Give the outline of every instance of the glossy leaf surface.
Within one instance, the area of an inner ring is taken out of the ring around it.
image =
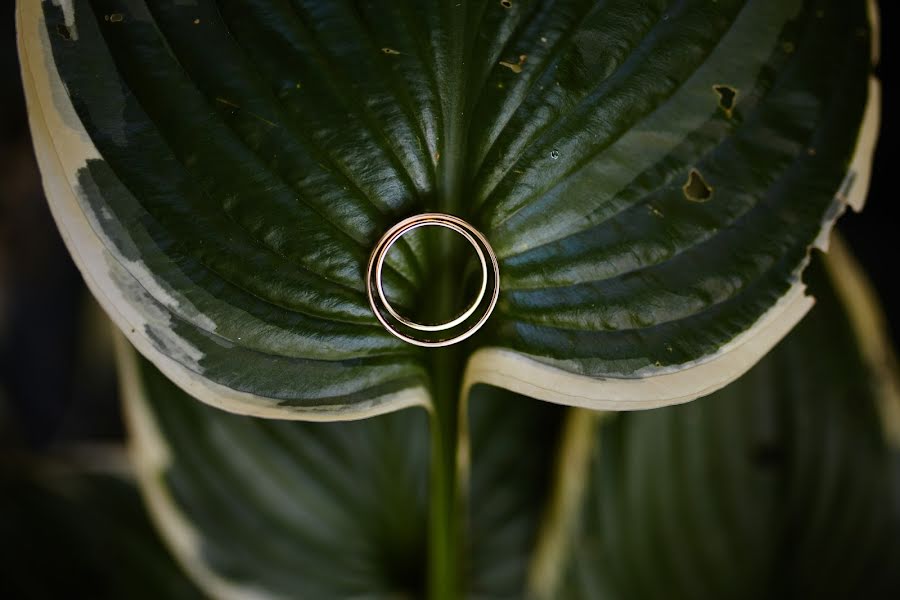
[[[702,395],[740,375],[784,335],[809,307],[798,278],[809,248],[849,200],[860,205],[878,109],[869,82],[871,56],[864,1],[622,1],[405,2],[231,1],[66,0],[59,3],[20,2],[20,38],[33,132],[51,205],[75,258],[100,301],[140,351],[191,394],[232,411],[308,419],[356,418],[427,402],[428,375],[419,351],[388,336],[368,310],[363,286],[366,257],[381,232],[405,215],[433,210],[457,214],[482,229],[501,260],[502,295],[489,327],[476,343],[542,368],[530,369],[513,360],[502,382],[492,361],[475,358],[472,371],[489,383],[527,382],[535,393],[548,369],[570,383],[569,396],[546,389],[541,397],[559,402],[609,407],[609,377],[649,379],[703,363],[715,365],[701,379],[640,387],[637,405],[667,404]],[[392,253],[386,278],[390,296],[409,312],[428,311],[462,290],[456,258],[413,238]],[[423,274],[436,272],[444,284],[431,286]]]

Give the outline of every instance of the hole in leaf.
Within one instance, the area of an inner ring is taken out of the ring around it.
[[[737,93],[736,89],[727,85],[714,85],[713,88],[719,99],[718,103],[720,108],[730,117],[735,104]]]
[[[64,39],[69,41],[73,39],[70,31],[66,25],[62,24],[58,24],[56,28],[57,34]]]
[[[507,8],[507,9],[512,7],[512,2],[509,0],[501,0],[500,3],[502,7]]]
[[[682,187],[683,192],[685,197],[689,200],[697,202],[704,202],[709,200],[712,196],[713,192],[713,188],[705,181],[700,173],[695,169],[691,169],[687,182]]]

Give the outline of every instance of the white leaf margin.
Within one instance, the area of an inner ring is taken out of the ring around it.
[[[881,88],[878,80],[870,75],[868,87],[868,98],[851,162],[817,237],[808,249],[806,258],[792,275],[793,283],[786,293],[748,329],[710,355],[682,364],[647,370],[645,375],[632,377],[591,377],[570,372],[543,362],[527,354],[500,347],[481,348],[471,356],[466,367],[461,395],[465,400],[475,384],[489,384],[552,403],[603,411],[643,410],[684,403],[713,393],[740,377],[758,362],[802,319],[815,303],[815,299],[807,294],[801,276],[809,261],[809,254],[814,247],[826,252],[834,224],[848,206],[858,213],[864,206],[870,182],[872,162],[881,122]],[[874,0],[869,0],[867,5],[872,34],[872,63],[877,64],[880,41],[879,14]]]
[[[363,419],[414,406],[431,407],[430,394],[419,385],[349,406],[344,405],[309,407],[278,406],[277,400],[238,390],[216,383],[203,376],[201,351],[174,333],[167,325],[172,317],[159,306],[172,307],[180,302],[143,265],[123,258],[111,242],[105,243],[79,203],[82,192],[78,183],[78,173],[90,160],[102,158],[80,120],[55,66],[42,4],[50,0],[18,0],[16,14],[18,47],[30,129],[47,201],[65,244],[91,292],[104,310],[137,350],[187,393],[203,402],[227,411],[256,417],[313,421],[330,421]],[[77,39],[77,25],[71,0],[52,0],[63,12],[72,39]],[[154,330],[167,336],[165,341],[173,357],[165,354],[152,344],[145,332],[145,325],[155,324]],[[126,287],[141,292],[128,294]]]
[[[527,597],[536,600],[548,600],[558,597],[566,566],[573,558],[573,540],[579,534],[578,527],[590,475],[590,451],[597,452],[596,438],[602,421],[617,413],[573,409],[567,414],[551,497],[533,552],[529,572]],[[831,237],[830,251],[823,262],[828,279],[851,328],[855,350],[859,351],[878,413],[884,441],[895,452],[900,452],[900,367],[889,338],[886,319],[877,295],[862,268],[848,249],[840,235],[836,234]]]
[[[871,380],[885,440],[895,450],[900,451],[900,365],[888,334],[888,324],[877,294],[861,267],[840,236],[835,235],[832,239],[831,249],[825,265],[831,283],[845,310],[861,354],[872,375]]]
[[[125,424],[129,434],[127,450],[130,462],[153,522],[172,554],[194,582],[213,598],[228,600],[273,600],[281,598],[262,588],[240,585],[221,576],[208,565],[202,554],[202,536],[192,525],[189,518],[181,511],[164,482],[165,475],[172,465],[172,451],[160,430],[150,408],[141,376],[135,350],[118,330],[114,330],[113,335]]]

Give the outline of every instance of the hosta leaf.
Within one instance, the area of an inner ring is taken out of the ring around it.
[[[556,468],[566,464],[570,458],[558,455],[564,408],[523,397],[506,390],[484,385],[474,387],[470,400],[468,420],[470,450],[468,472],[468,547],[465,552],[468,596],[473,599],[523,599],[534,546],[540,533],[542,517],[550,497]]]
[[[566,553],[556,555],[557,574],[536,583],[543,596],[557,598],[760,598],[764,597],[893,598],[900,592],[900,445],[896,436],[900,406],[896,370],[892,371],[893,384],[885,387],[878,371],[865,361],[867,341],[848,329],[848,313],[816,269],[810,285],[820,300],[806,321],[748,374],[721,391],[685,406],[611,416],[595,429],[593,455],[583,476],[588,478],[581,517],[568,527],[571,537]],[[853,272],[838,271],[842,280],[853,280]]]
[[[146,361],[136,359],[132,350],[120,347],[127,408],[133,443],[133,458],[158,525],[178,557],[205,589],[219,597],[421,597],[427,568],[424,560],[427,440],[423,415],[417,411],[404,411],[355,423],[285,423],[230,415],[195,404]],[[471,460],[467,502],[470,506],[460,588],[472,599],[521,598],[558,459],[556,450],[564,411],[558,406],[520,397],[503,389],[479,385],[474,392],[470,418]]]
[[[820,301],[809,318],[765,360],[732,386],[688,406],[599,419],[598,413],[557,407],[484,385],[474,388],[468,418],[467,514],[461,588],[472,598],[525,598],[527,585],[549,597],[770,597],[774,595],[847,597],[847,590],[866,590],[874,597],[893,588],[900,514],[896,493],[897,455],[886,450],[885,437],[900,442],[896,377],[889,385],[869,362],[872,343],[847,326],[854,307],[841,306],[817,264],[810,284]],[[192,402],[153,367],[130,352],[122,366],[137,469],[157,521],[178,556],[209,591],[223,597],[312,595],[318,597],[421,595],[424,573],[427,432],[423,412],[408,410],[357,423],[288,423],[229,415]],[[842,282],[854,282],[858,274],[840,267],[833,269]],[[844,302],[857,294],[844,286],[837,291]],[[829,564],[830,577],[822,578],[820,564]]]
[[[129,338],[173,379],[200,398],[237,412],[314,419],[369,415],[426,401],[414,352],[381,329],[368,312],[359,271],[369,240],[399,207],[388,205],[394,177],[370,166],[365,151],[366,181],[354,181],[342,172],[354,170],[315,149],[325,142],[308,139],[318,126],[297,124],[299,106],[281,107],[265,73],[258,73],[225,31],[214,6],[192,8],[181,29],[158,29],[188,9],[179,4],[153,3],[153,12],[141,2],[111,4],[24,2],[19,7],[21,49],[35,145],[51,205],[73,255],[98,299]],[[188,54],[202,46],[213,52],[190,61],[172,53],[181,45]],[[261,157],[280,145],[284,159],[280,167]],[[217,50],[199,35],[209,35],[227,45]],[[203,61],[233,71],[210,71]],[[206,75],[185,70],[192,65]],[[202,29],[192,22],[202,17]]]
[[[161,598],[176,600],[199,600],[204,597],[174,562],[148,520],[145,508],[133,483],[114,475],[86,472],[77,466],[34,457],[17,467],[12,466],[12,455],[0,469],[0,597],[36,600],[56,600],[60,598],[77,598],[155,600]]]
[[[428,501],[428,430],[425,410],[409,409],[362,421],[333,423],[308,423],[262,419],[230,414],[194,401],[122,341],[119,352],[127,419],[131,435],[133,463],[157,525],[182,564],[207,593],[217,598],[415,598],[424,595],[426,564],[426,520]]]
[[[683,402],[711,392],[737,377],[770,349],[811,306],[799,277],[810,245],[822,238],[846,202],[861,206],[877,122],[877,86],[871,84],[862,132],[857,129],[866,102],[870,52],[864,3],[810,2],[684,3],[602,2],[587,12],[566,44],[530,57],[508,100],[502,78],[490,87],[490,104],[519,106],[503,130],[491,134],[474,190],[502,261],[504,293],[495,341],[523,354],[496,347],[474,355],[468,382],[487,382],[551,401],[614,410]],[[538,28],[524,30],[518,48],[525,48],[532,36],[556,41]]]
[[[664,2],[660,0],[461,2],[323,2],[318,0],[155,2],[140,0],[62,0],[19,3],[21,52],[35,143],[51,205],[73,255],[102,304],[135,345],[180,386],[206,401],[240,412],[322,419],[358,417],[427,402],[421,353],[383,332],[368,310],[363,287],[365,259],[381,232],[405,215],[432,210],[459,214],[486,233],[500,258],[502,299],[469,369],[469,381],[493,383],[553,401],[604,408],[644,407],[688,400],[716,389],[741,374],[779,340],[809,308],[799,277],[810,248],[848,202],[861,206],[877,119],[877,89],[870,82],[870,33],[863,0]],[[390,296],[409,310],[429,312],[462,287],[454,258],[414,239],[391,254],[386,276]],[[423,274],[437,272],[442,283],[430,285]]]

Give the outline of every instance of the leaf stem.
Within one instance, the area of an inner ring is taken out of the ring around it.
[[[465,355],[460,345],[432,350],[429,355],[433,405],[432,418],[432,448],[429,580],[429,597],[433,600],[457,600],[460,596],[460,552],[462,531],[457,474],[459,396]],[[437,71],[441,76],[439,85],[443,120],[440,156],[436,166],[436,185],[435,210],[465,218],[460,212],[463,185],[466,127],[465,103],[466,93],[465,60],[466,2],[447,1],[439,4],[443,50],[435,57]],[[428,293],[426,309],[431,322],[441,322],[451,314],[461,289],[460,280],[464,256],[459,252],[463,247],[441,242],[435,245],[430,255],[435,262],[432,266],[440,272]]]
[[[459,559],[459,508],[456,475],[457,434],[458,426],[457,407],[460,355],[458,348],[451,347],[433,351],[431,358],[431,368],[433,387],[432,395],[434,406],[432,413],[432,446],[430,492],[431,496],[429,597],[435,600],[456,600],[459,596],[458,583],[460,578]]]
[[[459,491],[457,476],[459,397],[465,355],[463,345],[455,345],[430,350],[428,356],[432,390],[432,447],[430,489],[431,498],[430,531],[429,597],[434,600],[455,600],[460,597],[459,588],[460,575],[459,552],[461,541]],[[445,320],[451,314],[461,290],[459,279],[465,255],[460,252],[464,247],[448,236],[432,240],[429,255],[434,259],[439,276],[434,278],[428,292],[430,301],[425,307],[426,321],[437,322]]]

